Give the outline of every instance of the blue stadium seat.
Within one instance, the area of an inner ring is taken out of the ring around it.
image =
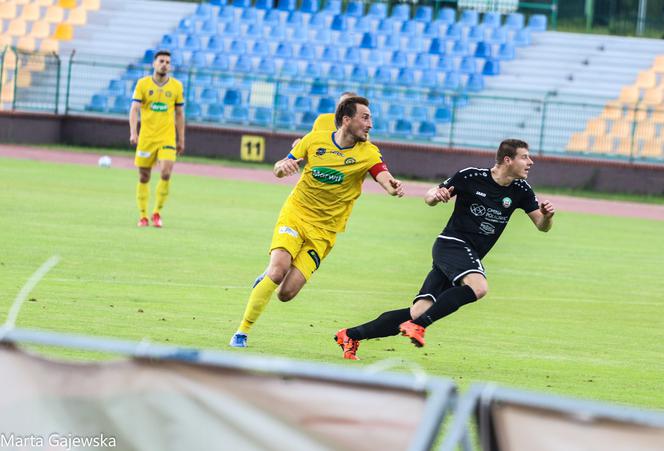
[[[405,116],[405,108],[403,104],[399,103],[400,104],[390,104],[387,111],[386,116],[389,120],[397,119],[401,118]]]
[[[198,50],[193,52],[191,57],[190,64],[191,65],[197,68],[203,68],[208,67],[208,63],[207,54],[205,51]]]
[[[299,66],[296,61],[292,60],[284,60],[279,74],[283,77],[294,77],[298,75],[299,70]]]
[[[491,35],[487,41],[493,44],[501,44],[507,41],[507,32],[505,28],[501,27],[502,28],[495,28],[491,33]]]
[[[322,61],[332,62],[336,62],[339,61],[339,51],[338,47],[334,46],[325,46],[323,50],[322,57]]]
[[[244,124],[248,123],[249,119],[249,111],[247,106],[241,105],[236,105],[231,108],[229,117],[227,118],[229,122],[239,124]]]
[[[218,94],[218,89],[207,87],[203,89],[198,100],[200,104],[214,104],[218,103],[219,99]]]
[[[397,3],[392,8],[391,17],[398,20],[403,21],[410,19],[410,4],[406,3]]]
[[[447,28],[446,33],[447,39],[454,40],[458,40],[462,38],[462,25],[459,23],[453,23]]]
[[[276,66],[274,60],[268,56],[264,56],[260,61],[257,70],[258,73],[264,75],[272,76],[276,74]]]
[[[418,53],[413,64],[413,67],[420,70],[429,70],[431,67],[431,58],[430,54],[426,53]]]
[[[179,23],[178,22],[177,31],[178,33],[187,34],[195,32],[195,28],[194,23],[192,19],[188,17],[184,17],[186,18],[181,19]]]
[[[249,37],[256,39],[260,39],[264,35],[265,27],[263,23],[256,21],[258,22],[250,23],[248,28],[244,36]]]
[[[317,28],[316,31],[315,38],[315,42],[318,44],[325,44],[323,45],[331,44],[332,42],[331,36],[331,32],[329,28]]]
[[[413,35],[408,37],[406,45],[406,51],[413,53],[422,51],[424,46],[424,42],[421,36],[417,35]]]
[[[451,122],[452,116],[452,112],[448,106],[440,106],[436,108],[434,115],[434,119],[436,123],[447,123]]]
[[[391,61],[390,63],[392,66],[402,68],[408,66],[408,59],[407,55],[404,51],[396,50],[392,55]]]
[[[240,105],[242,102],[242,94],[240,90],[234,89],[228,89],[225,94],[223,100],[223,104],[230,106]]]
[[[147,64],[152,64],[154,60],[154,55],[156,51],[152,49],[149,49],[144,52],[144,55],[142,59],[142,63]]]
[[[347,31],[348,28],[346,16],[342,14],[338,14],[333,17],[333,18],[331,26],[331,29],[337,31]]]
[[[325,6],[322,11],[326,14],[334,15],[342,13],[341,12],[342,3],[341,0],[328,0]]]
[[[223,71],[228,71],[230,67],[230,62],[228,57],[225,52],[221,52],[216,54],[214,58],[211,66],[214,70]]]
[[[369,7],[368,13],[367,14],[368,16],[380,19],[387,17],[387,3],[379,2],[372,2]]]
[[[300,9],[303,13],[314,14],[318,11],[319,7],[318,0],[302,0],[302,3]]]
[[[251,7],[252,0],[233,0],[232,5],[237,8],[247,8]]]
[[[236,39],[231,42],[229,52],[230,54],[239,55],[243,55],[245,54],[247,49],[246,46],[246,41],[242,39]]]
[[[172,50],[171,53],[171,66],[176,68],[182,66],[184,63],[184,58],[182,53],[178,50]]]
[[[199,35],[191,34],[186,37],[183,47],[184,50],[193,51],[201,49],[201,43]]]
[[[484,62],[484,66],[482,72],[484,75],[488,75],[490,76],[495,75],[499,75],[500,73],[500,68],[498,60],[488,59]]]
[[[362,37],[361,43],[360,44],[360,48],[373,49],[377,48],[377,37],[375,33],[369,32],[365,32]]]
[[[248,7],[243,9],[241,14],[240,16],[240,20],[245,23],[250,24],[256,23],[258,19],[258,10],[252,7]]]
[[[464,10],[459,21],[462,25],[463,24],[467,26],[470,26],[478,24],[479,20],[479,15],[477,11],[475,10]]]
[[[294,10],[289,13],[286,22],[291,28],[303,26],[304,24],[304,17],[302,12],[298,10]]]
[[[298,96],[295,101],[293,108],[294,113],[295,112],[302,112],[309,111],[312,109],[312,105],[311,98],[308,96]]]
[[[289,59],[293,57],[293,50],[291,44],[287,42],[283,42],[278,45],[278,46],[275,53],[275,56],[280,58]]]
[[[251,124],[265,127],[270,126],[272,123],[273,116],[273,112],[271,108],[265,107],[256,107],[253,112],[253,114],[250,119]]]
[[[142,67],[131,64],[127,66],[126,72],[122,75],[122,79],[127,80],[132,80],[134,81],[142,77],[147,73]]]
[[[364,15],[364,5],[363,1],[355,0],[348,2],[345,14],[350,17],[360,17]]]
[[[455,71],[454,60],[452,57],[448,56],[441,56],[438,61],[438,69],[442,72],[446,72]]]
[[[315,53],[315,49],[313,45],[309,43],[305,43],[300,46],[300,48],[298,52],[298,58],[309,61],[314,60],[316,55]]]
[[[547,25],[547,17],[542,14],[536,14],[529,17],[528,23],[528,27],[533,31],[546,31]]]
[[[368,80],[368,72],[365,66],[357,64],[353,67],[350,78],[352,82],[361,83],[366,83]]]
[[[309,35],[309,30],[307,26],[302,25],[295,28],[291,37],[291,41],[305,44],[310,42]]]
[[[507,42],[500,45],[498,53],[498,59],[503,60],[511,60],[515,58],[515,46],[511,42]]]
[[[313,95],[323,96],[328,94],[328,84],[326,79],[318,78],[314,80],[311,86],[310,94]]]
[[[485,25],[479,24],[470,27],[468,34],[467,39],[472,42],[483,41],[485,40],[485,29],[486,31]]]
[[[345,54],[344,61],[345,63],[356,64],[360,62],[361,60],[361,55],[358,47],[348,47]]]
[[[455,41],[451,51],[452,56],[453,55],[460,56],[464,56],[470,54],[468,42],[463,40],[458,40],[456,41]]]
[[[227,0],[210,0],[210,5],[215,6],[224,6],[227,4]]]
[[[322,97],[319,101],[317,109],[318,114],[331,113],[335,111],[336,105],[334,98],[330,97]]]
[[[430,6],[418,6],[415,13],[414,19],[418,21],[427,23],[432,21],[433,15],[433,8]]]
[[[371,130],[371,134],[386,134],[388,131],[388,122],[382,118],[378,117],[374,117],[373,120],[373,126]]]
[[[409,114],[409,119],[415,122],[419,122],[428,120],[428,108],[420,105],[416,105],[411,107]]]
[[[308,25],[313,29],[325,28],[329,28],[327,22],[328,14],[321,12],[319,12],[312,15],[309,21]]]
[[[520,13],[515,12],[508,15],[506,19],[505,26],[512,29],[522,29],[524,26],[524,15]]]
[[[218,21],[214,18],[207,18],[202,24],[199,34],[209,36],[216,36],[218,29]]]
[[[224,49],[224,41],[221,37],[214,35],[216,36],[211,36],[209,40],[208,39],[207,49],[211,51],[217,52],[225,50]]]
[[[204,120],[212,122],[221,122],[223,118],[224,110],[223,106],[216,104],[209,105],[206,113],[203,118]]]
[[[274,106],[277,111],[280,110],[290,110],[290,97],[286,95],[281,94],[277,94],[275,97],[274,102]]]
[[[429,49],[429,53],[435,55],[444,55],[446,52],[446,41],[442,38],[433,38],[431,41]]]
[[[374,49],[370,50],[366,60],[367,64],[369,64],[372,66],[379,66],[384,64],[384,56],[383,54],[384,52],[378,49]]]
[[[268,10],[272,9],[274,5],[273,0],[256,0],[255,4],[255,8],[261,10]]]
[[[458,72],[452,71],[454,72],[447,72],[445,75],[445,79],[443,85],[443,89],[448,90],[457,90],[460,86],[460,77]]]
[[[529,46],[531,42],[530,32],[528,28],[523,28],[518,30],[513,38],[513,42],[515,46],[522,47]]]
[[[240,55],[236,61],[233,70],[237,72],[241,72],[248,73],[252,72],[253,68],[253,63],[252,58],[248,55]]]
[[[377,31],[379,34],[383,34],[388,37],[394,33],[397,22],[393,19],[388,17],[381,19],[378,25]]]
[[[475,49],[474,55],[479,58],[490,58],[492,53],[492,46],[489,44],[485,42],[478,42]]]
[[[275,9],[270,9],[265,12],[265,14],[262,19],[264,24],[274,25],[278,25],[280,22],[280,14],[279,10]]]
[[[179,42],[178,35],[176,34],[165,34],[162,38],[162,39],[160,43],[159,48],[172,50],[173,49],[179,48]]]
[[[194,86],[200,87],[204,87],[209,86],[212,82],[212,76],[209,72],[196,70],[191,77],[191,81]]]
[[[228,22],[225,24],[223,29],[221,33],[222,35],[232,37],[236,36],[240,36],[241,32],[240,24],[241,23],[237,22],[232,21],[234,22]]]
[[[414,20],[407,20],[402,23],[401,29],[400,31],[402,35],[413,35],[418,34],[418,22]]]
[[[405,67],[400,70],[396,80],[397,84],[404,86],[414,86],[415,82],[415,77],[414,72],[411,68]]]
[[[275,116],[275,127],[282,129],[289,129],[289,130],[294,128],[294,117],[292,112],[288,110],[277,110]]]
[[[192,121],[200,121],[202,114],[202,110],[200,105],[195,103],[186,103],[185,110],[186,110],[185,115],[187,120]]]
[[[400,46],[400,37],[399,33],[388,34],[383,45],[383,48],[387,50],[399,50]]]
[[[126,91],[127,83],[123,80],[111,80],[108,85],[107,94],[110,96],[124,96],[128,93]]]
[[[477,72],[477,64],[475,58],[472,56],[464,56],[461,60],[459,68],[459,72],[467,74],[472,74]]]
[[[427,22],[423,31],[422,36],[428,38],[436,38],[440,36],[440,23],[435,21],[430,21],[432,22]]]
[[[316,62],[308,62],[303,71],[301,72],[300,77],[302,79],[309,79],[320,78],[322,74],[322,69],[320,65]]]
[[[373,78],[376,82],[380,84],[387,84],[385,85],[391,84],[392,80],[392,76],[391,69],[386,66],[381,66],[377,68]]]
[[[483,24],[491,28],[497,28],[501,26],[501,13],[494,11],[489,11],[484,13],[482,24]]]
[[[264,57],[264,56],[268,56],[270,52],[268,43],[264,40],[257,40],[254,44],[252,49],[251,52],[252,55]]]
[[[300,122],[299,121],[298,127],[302,129],[310,129],[313,125],[317,117],[316,113],[312,111],[306,111],[302,116]]]
[[[393,133],[400,137],[406,137],[411,135],[412,131],[412,124],[409,120],[403,119],[397,119],[396,122]]]
[[[434,123],[427,121],[422,121],[419,126],[417,133],[419,137],[426,138],[433,138],[436,134],[436,127]]]
[[[355,33],[360,33],[371,32],[373,28],[373,24],[376,20],[368,16],[363,16],[359,18],[355,24],[354,29],[353,29]]]
[[[213,10],[210,4],[206,3],[201,3],[199,4],[198,4],[195,11],[195,15],[199,17],[208,17],[212,16],[213,12]]]
[[[437,72],[434,70],[423,70],[418,85],[425,88],[434,88],[438,86]]]
[[[233,7],[229,5],[224,5],[226,6],[221,6],[218,14],[217,15],[217,19],[224,23],[226,23],[230,22],[234,20],[234,9]]]
[[[456,11],[452,8],[446,7],[439,10],[437,16],[437,20],[443,23],[448,25],[452,24],[456,22]]]
[[[292,11],[296,10],[297,6],[297,0],[278,0],[278,4],[277,9],[281,11]]]
[[[482,74],[476,73],[472,73],[474,74],[469,75],[466,85],[466,90],[470,92],[478,92],[484,90],[484,80]]]
[[[338,81],[342,81],[346,78],[344,69],[343,65],[335,64],[330,64],[326,75],[329,80]]]
[[[90,103],[86,105],[85,109],[88,111],[97,112],[104,112],[107,110],[108,96],[100,94],[96,94],[92,96]]]

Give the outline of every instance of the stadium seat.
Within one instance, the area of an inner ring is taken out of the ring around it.
[[[371,133],[374,134],[384,134],[388,132],[388,122],[385,120],[379,117],[375,117],[373,120],[373,128],[371,129]]]
[[[251,73],[253,69],[253,63],[252,58],[248,55],[240,55],[236,61],[233,70],[237,72]]]
[[[446,52],[446,41],[442,38],[432,38],[431,41],[429,49],[429,53],[435,55],[444,55]]]
[[[274,122],[276,127],[282,129],[288,129],[290,130],[294,128],[294,119],[293,115],[290,111],[284,110],[277,110],[275,116]]]
[[[386,35],[389,39],[395,32],[395,27],[397,23],[394,19],[389,17],[381,19],[378,25],[377,33]]]
[[[346,9],[345,14],[350,17],[356,17],[358,18],[364,15],[364,5],[363,1],[359,0],[354,0],[349,2],[348,3]]]
[[[15,3],[11,2],[4,2],[0,4],[0,19],[9,20],[16,18],[18,15],[17,7]]]
[[[291,37],[291,41],[306,44],[308,44],[310,40],[309,37],[309,32],[308,27],[304,26],[299,26],[294,29],[293,34]],[[330,30],[325,30],[328,31]]]
[[[420,105],[416,105],[411,107],[409,115],[409,119],[415,122],[419,122],[428,120],[428,108]]]
[[[501,26],[501,13],[493,11],[489,11],[484,13],[482,21],[482,24],[488,27],[493,28],[497,28]]]
[[[487,59],[485,62],[482,70],[482,74],[491,76],[500,74],[500,68],[499,61],[497,60],[491,59]]]
[[[424,48],[424,41],[420,35],[413,35],[408,37],[405,48],[406,51],[410,53],[417,53],[421,52]]]
[[[331,25],[331,29],[337,31],[345,32],[348,28],[346,16],[342,14],[338,14],[333,17],[333,19]]]
[[[232,5],[233,7],[240,8],[250,8],[251,6],[252,0],[233,0]]]
[[[208,63],[207,52],[198,50],[193,52],[191,57],[190,64],[191,65],[196,68],[204,68],[208,67]]]
[[[442,72],[446,72],[455,71],[454,60],[452,57],[446,56],[440,56],[438,62],[438,69]]]
[[[296,10],[297,4],[297,0],[278,0],[278,2],[277,9],[281,11],[292,11]]]
[[[534,31],[546,31],[547,25],[547,17],[542,14],[536,14],[529,17],[528,23],[528,28]]]
[[[343,62],[347,63],[354,64],[360,63],[361,59],[361,55],[358,47],[348,47],[345,54]]]
[[[443,85],[443,89],[448,90],[455,90],[459,89],[460,85],[460,76],[458,72],[447,72],[445,75],[445,79]]]
[[[438,11],[437,20],[443,23],[448,25],[452,24],[456,22],[456,11],[452,8],[446,7],[442,8]]]
[[[569,151],[587,152],[589,149],[589,139],[587,135],[583,132],[577,132],[572,134],[566,146],[566,150]]]
[[[324,46],[322,54],[322,58],[321,56],[322,61],[331,62],[336,62],[340,60],[339,57],[339,49],[335,46]]]
[[[95,112],[105,112],[107,109],[107,104],[108,100],[107,96],[99,94],[93,95],[89,104],[84,108],[88,111]]]
[[[195,15],[201,18],[206,18],[212,16],[213,12],[213,10],[210,4],[208,3],[199,3],[196,8],[195,13]]]
[[[356,34],[359,33],[371,32],[373,29],[373,24],[377,21],[368,16],[361,16],[357,21],[354,26],[353,30]]]
[[[431,58],[430,54],[426,53],[418,53],[412,66],[412,67],[423,71],[427,71],[432,68],[431,62]]]
[[[377,37],[375,33],[369,32],[365,32],[362,37],[362,39],[360,43],[360,48],[373,49],[377,48]]]
[[[6,35],[13,37],[19,37],[27,35],[27,23],[23,19],[17,18],[10,21],[6,31]]]
[[[72,25],[65,23],[59,23],[56,27],[53,37],[58,40],[63,41],[68,41],[73,39],[73,29]]]
[[[485,42],[478,42],[476,46],[474,55],[479,58],[489,58],[491,57],[492,47],[491,45]]]
[[[192,19],[188,17],[184,18],[182,18],[179,22],[177,27],[177,31],[178,33],[187,34],[194,33],[195,31],[195,27],[194,23]]]
[[[486,29],[484,25],[480,24],[470,27],[467,38],[471,42],[485,41],[485,31]]]
[[[117,114],[127,114],[129,111],[131,103],[131,99],[127,97],[123,96],[119,96],[114,99],[113,106],[109,110],[109,112]]]
[[[398,3],[392,6],[392,10],[391,17],[400,21],[405,21],[410,19],[410,4],[406,3]]]
[[[411,135],[412,131],[412,123],[405,119],[397,119],[396,122],[393,133],[397,136],[402,137],[407,137]]]
[[[291,44],[286,42],[281,42],[278,46],[275,53],[275,56],[280,58],[289,59],[293,57],[293,52]]]
[[[249,111],[247,106],[241,105],[234,105],[230,110],[230,114],[227,118],[227,122],[238,124],[247,124],[249,121]]]
[[[228,1],[229,0],[210,0],[210,5],[215,6],[226,6]]]
[[[464,10],[459,21],[462,25],[470,26],[477,25],[479,21],[479,13],[475,10]]]
[[[650,70],[641,71],[638,75],[635,84],[638,88],[643,89],[650,89],[655,87],[657,83],[657,74],[654,70],[648,69]]]
[[[230,62],[228,57],[225,52],[221,52],[216,54],[212,62],[211,66],[214,70],[223,71],[228,71],[230,67]]]
[[[33,23],[29,35],[30,36],[37,39],[43,39],[48,38],[51,34],[51,24],[45,21],[37,21]]]
[[[506,42],[507,40],[507,33],[505,28],[499,27],[501,28],[497,28],[493,29],[489,38],[488,41],[489,42],[493,44],[502,44]]]
[[[509,28],[519,30],[524,27],[524,17],[522,13],[513,12],[515,13],[510,13],[507,17],[505,22],[505,26]]]
[[[387,85],[391,84],[392,80],[392,74],[390,68],[386,66],[379,66],[374,74],[374,81],[377,83]]]
[[[405,108],[403,104],[390,104],[387,111],[386,115],[387,119],[392,120],[401,118],[405,116]]]
[[[310,94],[319,96],[328,95],[328,85],[327,80],[322,78],[318,78],[314,80],[311,86]]]
[[[471,56],[466,56],[461,59],[459,68],[459,72],[467,74],[472,74],[477,72],[477,64],[475,58]]]
[[[484,88],[484,82],[482,74],[474,73],[469,75],[466,85],[466,90],[470,92],[481,92]]]
[[[59,0],[58,3],[59,6],[65,9],[71,9],[76,8],[77,4],[77,0]]]
[[[273,113],[272,109],[267,107],[255,107],[253,113],[249,119],[250,124],[265,127],[272,126]]]
[[[298,52],[298,58],[308,61],[314,60],[316,55],[315,53],[316,51],[313,45],[309,43],[305,43],[300,46],[300,48]]]
[[[345,81],[346,77],[344,69],[342,65],[332,64],[329,67],[326,75],[329,80],[338,81]]]
[[[299,123],[299,127],[303,129],[310,129],[313,125],[317,117],[316,113],[311,111],[308,111],[303,114]]]
[[[308,25],[313,29],[329,28],[327,24],[327,20],[328,14],[321,12],[319,12],[312,15],[309,21]]]
[[[403,67],[405,68],[400,69],[399,73],[397,77],[396,83],[403,86],[415,86],[415,77],[414,73],[412,69],[407,67]]]
[[[301,6],[300,9],[303,13],[314,14],[318,12],[319,7],[318,0],[302,0]]]
[[[111,80],[109,83],[108,89],[107,91],[109,96],[124,96],[127,94],[126,89],[126,82],[122,80]]]
[[[256,0],[255,4],[255,8],[259,10],[269,10],[273,8],[274,4],[273,5],[273,0]]]
[[[230,54],[239,55],[244,55],[246,52],[246,41],[244,40],[236,39],[232,41],[231,42],[229,52]]]
[[[402,68],[408,66],[408,58],[406,53],[402,51],[397,50],[392,54],[392,58],[391,59],[390,64],[395,67]]]
[[[192,86],[203,88],[209,86],[212,82],[212,76],[209,72],[202,70],[196,70],[191,77]],[[188,79],[186,72],[181,74],[177,73],[174,74],[174,77],[183,81]]]
[[[225,6],[221,6],[217,15],[217,19],[222,22],[225,23],[233,22],[235,17],[234,14],[234,9],[232,6],[228,5],[223,5]]]
[[[50,6],[46,8],[46,10],[42,20],[52,23],[62,23],[64,20],[64,9],[59,6]]]
[[[386,50],[391,50],[396,51],[400,49],[401,42],[399,33],[395,33],[393,34],[389,34],[386,38],[383,44],[383,49]]]
[[[334,98],[330,97],[322,97],[319,101],[317,109],[318,114],[331,113],[335,112],[336,104]]]
[[[458,40],[456,41],[455,41],[451,51],[451,54],[457,56],[462,56],[469,55],[470,53],[469,45],[467,41],[462,40]]]
[[[321,77],[322,73],[322,69],[320,65],[315,62],[308,62],[303,70],[301,71],[300,76],[301,79],[313,79]]]
[[[433,15],[433,8],[430,6],[420,5],[422,6],[418,6],[415,12],[414,20],[427,23],[432,21]]]
[[[436,127],[434,123],[427,121],[422,121],[418,128],[418,133],[417,133],[419,137],[428,138],[433,138],[436,134]]]
[[[438,86],[437,72],[434,70],[423,70],[418,85],[424,88],[434,88]]]
[[[224,107],[218,104],[210,104],[207,109],[205,115],[203,116],[203,120],[211,122],[222,122],[224,113]]]
[[[513,41],[515,46],[521,47],[530,46],[531,42],[530,32],[528,28],[522,28],[517,31],[514,36]]]
[[[366,83],[368,80],[368,71],[364,65],[355,65],[352,70],[350,78],[352,82],[361,83]]]
[[[278,25],[280,22],[280,14],[279,10],[275,9],[270,9],[265,12],[264,18],[263,16],[263,23],[268,24],[274,25]]]
[[[418,34],[419,32],[418,22],[412,19],[410,20],[403,21],[400,32],[402,35],[406,35],[410,36]]]
[[[219,102],[218,90],[210,87],[206,87],[202,91],[198,101],[202,104],[215,104]]]
[[[325,6],[322,11],[322,12],[326,14],[332,15],[341,14],[342,4],[341,0],[328,0],[325,5]]]
[[[28,22],[33,21],[39,20],[41,17],[41,8],[38,4],[34,3],[29,3],[24,5],[20,16],[21,19]]]
[[[462,38],[462,33],[463,29],[461,24],[459,23],[453,23],[447,28],[446,35],[448,40],[458,40]]]
[[[97,11],[100,9],[101,5],[101,0],[82,0],[81,3],[81,7],[85,8],[88,11]]]
[[[267,42],[263,40],[256,40],[252,48],[251,53],[252,55],[264,57],[269,55],[270,51],[269,46]]]
[[[609,136],[604,135],[602,136],[595,136],[592,140],[590,148],[591,152],[602,153],[614,153],[615,139]]]
[[[253,24],[257,22],[258,18],[258,10],[255,8],[251,7],[247,7],[242,10],[240,17],[241,21],[248,24]]]
[[[228,89],[224,95],[223,104],[230,106],[240,105],[242,102],[242,95],[240,90],[234,89]]]
[[[422,36],[426,38],[438,38],[440,35],[440,23],[435,21],[425,22],[425,27],[423,31]]]
[[[298,96],[295,100],[293,107],[293,111],[296,112],[302,112],[309,111],[312,109],[312,105],[311,98],[307,96]]]
[[[196,103],[188,102],[185,107],[185,116],[187,121],[197,121],[201,120],[202,116],[202,109],[200,105]]]
[[[240,23],[238,22],[233,21],[225,23],[225,24],[221,33],[222,35],[230,37],[240,36],[240,30],[241,32]]]
[[[387,17],[387,3],[379,2],[371,2],[369,8],[367,15],[378,19],[382,19]]]
[[[498,55],[498,59],[503,60],[511,60],[515,58],[515,49],[513,44],[509,42],[507,42],[500,45]]]
[[[447,123],[451,122],[452,116],[452,112],[448,106],[440,106],[435,109],[434,115],[434,119],[436,123]]]

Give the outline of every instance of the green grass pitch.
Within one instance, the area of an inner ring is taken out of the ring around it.
[[[62,260],[37,287],[20,313],[17,326],[135,340],[146,338],[158,342],[358,366],[362,367],[391,358],[399,371],[418,365],[431,374],[452,377],[462,388],[472,381],[495,381],[505,385],[664,409],[664,351],[664,280],[662,276],[664,240],[661,222],[558,212],[552,232],[540,234],[525,215],[517,211],[501,240],[484,261],[489,277],[489,296],[437,323],[427,333],[427,348],[417,349],[401,336],[363,342],[359,350],[360,362],[345,362],[332,340],[335,330],[370,320],[383,311],[408,305],[430,267],[430,246],[451,213],[451,206],[428,207],[419,199],[365,194],[358,200],[346,233],[339,235],[335,249],[296,299],[285,304],[274,298],[252,332],[248,350],[233,350],[226,345],[240,318],[254,278],[267,265],[267,250],[278,211],[290,187],[231,181],[175,174],[161,230],[135,228],[135,171],[0,159],[0,314],[4,316],[21,285],[50,255],[59,254]],[[69,357],[91,356],[70,350]]]

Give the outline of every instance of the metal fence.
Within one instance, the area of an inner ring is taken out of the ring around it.
[[[369,98],[374,119],[373,138],[416,142],[453,148],[494,149],[497,142],[509,137],[518,137],[530,143],[533,150],[540,154],[622,160],[622,161],[664,163],[664,110],[663,106],[621,105],[619,111],[611,111],[605,99],[572,100],[558,97],[554,93],[529,95],[523,92],[506,93],[500,96],[460,91],[452,91],[401,84],[378,84],[367,78],[360,80],[352,76],[339,80],[296,77],[272,77],[242,73],[192,69],[178,69],[172,74],[185,85],[187,122],[201,124],[307,132],[320,112],[333,112],[336,99],[343,91],[354,91]],[[73,55],[62,60],[56,55],[27,54],[6,48],[0,60],[3,75],[0,86],[3,109],[40,111],[61,114],[90,114],[126,116],[130,107],[133,88],[139,78],[151,73],[150,65],[129,65],[80,59]]]

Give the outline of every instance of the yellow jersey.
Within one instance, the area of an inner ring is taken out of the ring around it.
[[[375,166],[382,163],[382,157],[378,148],[368,141],[356,143],[353,147],[342,148],[334,140],[334,131],[327,130],[307,133],[290,152],[289,158],[297,159],[302,158],[306,160],[300,179],[282,208],[292,212],[306,222],[321,228],[337,232],[344,231],[355,201],[361,194],[363,180],[368,171]]]
[[[326,130],[336,131],[337,128],[335,122],[335,113],[325,113],[319,115],[316,119],[314,123],[311,131],[328,131]]]
[[[149,142],[162,141],[175,144],[175,107],[184,105],[184,96],[182,83],[171,77],[161,86],[156,83],[151,76],[145,76],[138,81],[131,101],[141,102],[141,111],[140,115],[141,123],[139,138],[139,148],[141,148],[141,142]]]

